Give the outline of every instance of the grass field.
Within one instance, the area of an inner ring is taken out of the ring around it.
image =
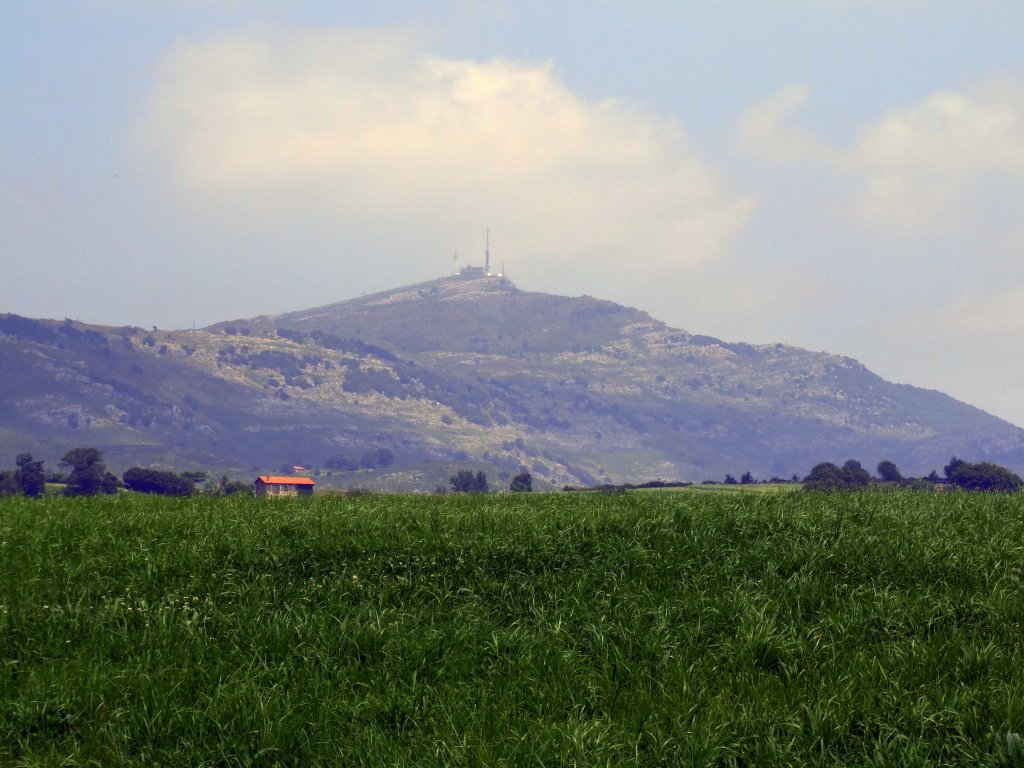
[[[897,493],[832,495],[771,493],[520,494],[483,497],[317,497],[307,500],[104,498],[0,501],[0,765],[329,766],[366,765],[581,766],[1024,765],[1018,734],[1024,727],[1024,504],[1020,496]]]
[[[697,483],[690,486],[634,489],[638,492],[695,492],[732,493],[748,492],[752,493],[781,492],[797,491],[802,487],[800,483],[755,483],[749,484]]]

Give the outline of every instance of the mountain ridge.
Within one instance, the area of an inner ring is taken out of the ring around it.
[[[453,276],[303,310],[216,323],[203,329],[162,331],[0,316],[0,365],[11,383],[0,397],[0,448],[9,453],[34,448],[52,463],[64,446],[91,444],[103,448],[115,467],[134,461],[177,468],[198,464],[244,472],[296,464],[323,468],[328,458],[388,448],[396,463],[372,473],[331,473],[332,481],[429,490],[460,462],[491,468],[496,477],[526,468],[549,485],[676,479],[698,480],[751,471],[758,477],[803,475],[818,461],[858,458],[868,467],[885,457],[917,475],[942,466],[953,454],[1024,470],[1024,430],[936,391],[886,381],[851,358],[780,344],[731,343],[671,327],[642,311],[588,296],[570,297],[521,290],[506,278]]]

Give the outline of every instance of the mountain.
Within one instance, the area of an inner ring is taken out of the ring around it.
[[[518,290],[508,279],[451,277],[300,312],[227,321],[201,330],[159,331],[0,316],[0,448],[11,466],[14,454],[28,449],[53,465],[69,446],[99,446],[115,470],[138,464],[247,473],[300,465],[322,469],[322,482],[432,489],[459,465],[486,468],[496,482],[525,466],[540,481],[553,485],[669,479],[715,479],[750,471],[757,477],[803,475],[818,461],[858,458],[869,469],[886,457],[907,473],[921,474],[943,466],[952,454],[1024,470],[1024,430],[940,393],[887,382],[851,359],[787,346],[735,344],[669,327],[640,311],[590,297],[571,298]],[[351,470],[350,463],[377,453],[386,456],[374,472]]]

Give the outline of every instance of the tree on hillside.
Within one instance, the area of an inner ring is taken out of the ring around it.
[[[803,480],[803,490],[832,490],[841,489],[846,487],[842,471],[837,465],[831,462],[822,462],[812,468],[811,472]]]
[[[804,480],[803,490],[848,490],[866,488],[871,482],[870,474],[861,465],[858,461],[850,459],[841,467],[829,462],[824,462],[816,465]]]
[[[102,454],[98,449],[91,447],[79,447],[66,452],[61,460],[61,464],[68,466],[71,470],[68,477],[68,483],[63,493],[68,496],[87,495],[97,495],[103,493],[116,493],[119,483],[116,477],[107,472]]]
[[[45,474],[42,460],[34,460],[30,453],[23,453],[16,456],[17,469],[14,475],[19,491],[28,497],[39,497],[45,492]]]
[[[124,485],[129,489],[137,492],[176,496],[190,496],[194,490],[194,486],[191,480],[177,475],[172,472],[140,467],[133,467],[124,472],[123,479]]]
[[[882,460],[877,467],[877,472],[880,479],[887,482],[900,482],[903,478],[902,474],[894,462],[887,460]]]
[[[988,491],[1015,492],[1021,489],[1024,483],[1020,477],[1004,467],[994,464],[985,462],[979,463],[970,463],[960,461],[950,474],[949,479],[958,487],[974,491]]]
[[[449,477],[452,491],[463,493],[488,493],[488,488],[486,474],[481,471],[475,473],[469,469],[461,469],[455,474]]]
[[[751,472],[747,471],[742,475],[740,480],[740,484],[753,484],[754,480],[753,476]]]
[[[863,468],[858,460],[850,459],[843,464],[842,472],[848,488],[865,488],[871,484],[871,477],[869,472]]]
[[[360,459],[360,466],[367,469],[386,468],[393,466],[394,462],[394,452],[387,448],[380,448],[365,452]]]
[[[211,478],[209,472],[201,470],[189,470],[181,473],[181,477],[191,482],[195,486],[197,486],[209,482]]]
[[[19,493],[19,487],[13,471],[5,470],[0,472],[0,497],[7,496],[13,496]]]
[[[958,467],[966,463],[961,459],[955,456],[950,459],[950,461],[944,468],[944,474],[946,479],[952,482],[953,476]]]
[[[526,472],[521,472],[513,477],[509,490],[513,492],[532,492],[532,477],[530,473]]]
[[[329,469],[335,470],[354,471],[359,468],[359,463],[355,458],[349,457],[343,454],[336,454],[326,459],[324,466]]]
[[[240,480],[229,480],[225,473],[221,479],[218,487],[221,494],[226,496],[241,495],[250,495],[252,492],[252,486]]]

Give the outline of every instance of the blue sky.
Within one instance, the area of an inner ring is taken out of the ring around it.
[[[788,343],[855,357],[886,378],[944,391],[1021,425],[1024,405],[1016,394],[1024,365],[1024,5],[1016,1],[934,2],[851,0],[752,2],[259,2],[255,0],[15,0],[0,7],[3,120],[0,124],[0,312],[170,328],[324,304],[445,274],[455,265],[480,261],[486,229],[496,259],[522,289],[607,298],[638,307],[677,327],[733,340]]]

